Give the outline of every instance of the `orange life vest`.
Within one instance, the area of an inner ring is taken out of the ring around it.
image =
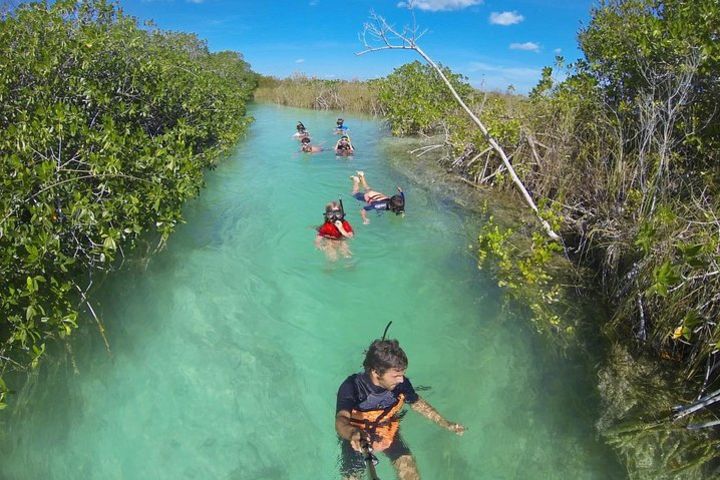
[[[349,413],[351,414],[350,423],[355,426],[361,429],[368,434],[371,440],[373,450],[378,452],[387,449],[392,443],[399,428],[399,420],[397,416],[404,404],[404,400],[405,396],[401,392],[398,396],[395,403],[388,408],[382,409],[363,411],[354,409]]]

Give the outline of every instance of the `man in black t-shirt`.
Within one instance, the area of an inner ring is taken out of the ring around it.
[[[363,363],[365,371],[349,376],[341,385],[338,391],[336,410],[336,430],[341,440],[341,470],[346,479],[358,479],[365,467],[362,451],[364,445],[369,445],[373,451],[384,452],[393,464],[399,478],[411,480],[420,478],[414,458],[399,434],[399,414],[405,402],[410,404],[412,409],[441,426],[459,435],[463,434],[465,429],[463,425],[447,421],[428,403],[417,394],[408,378],[404,376],[408,363],[407,358],[397,340],[376,340],[370,345]]]

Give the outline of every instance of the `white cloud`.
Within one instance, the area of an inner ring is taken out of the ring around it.
[[[509,48],[513,50],[520,50],[538,52],[540,48],[539,44],[532,42],[526,42],[524,43],[511,43]]]
[[[504,75],[513,77],[517,79],[526,79],[538,77],[541,74],[542,70],[537,68],[515,67],[507,67],[480,62],[471,62],[467,69],[470,72],[498,73]]]
[[[419,10],[430,11],[445,11],[458,10],[473,6],[482,4],[484,0],[411,0],[409,1],[402,1],[397,4],[398,7],[405,8],[418,8]]]
[[[295,59],[295,63],[300,64],[305,62],[305,59],[301,58],[300,58],[296,60]]]
[[[516,67],[510,67],[480,62],[471,62],[466,69],[473,85],[480,88],[505,90],[510,84],[514,86],[518,92],[523,93],[529,92],[539,79],[542,71],[540,68]],[[479,74],[480,81],[477,79]]]
[[[561,54],[562,50],[561,48],[556,48],[555,50],[554,48],[554,53],[557,55]]]
[[[204,0],[185,0],[189,3],[191,3],[200,4],[204,2]]]
[[[508,11],[499,13],[497,12],[492,12],[490,16],[490,23],[498,25],[506,26],[520,23],[524,20],[523,16],[514,11],[512,12],[506,12]]]

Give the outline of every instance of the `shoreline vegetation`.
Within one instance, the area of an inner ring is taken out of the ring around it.
[[[242,135],[251,120],[244,113],[258,79],[239,53],[230,51],[210,53],[205,42],[190,34],[162,31],[149,22],[142,26],[107,0],[60,0],[51,3],[1,4],[0,13],[0,279],[0,409],[6,408],[11,386],[3,380],[9,373],[29,371],[37,367],[49,343],[69,337],[81,321],[95,322],[109,352],[111,347],[91,303],[91,292],[107,273],[118,269],[141,245],[148,255],[160,248],[182,218],[182,205],[201,190],[204,171],[214,166]]]
[[[564,244],[554,243],[528,217],[511,226],[490,215],[479,236],[479,266],[493,269],[509,296],[530,309],[536,331],[564,349],[588,341],[582,331],[591,327],[565,301],[572,292],[592,289],[602,294],[612,314],[590,329],[602,332],[612,345],[599,370],[598,386],[603,402],[603,413],[597,423],[598,430],[626,464],[631,478],[705,478],[719,473],[716,404],[720,399],[717,350],[720,310],[720,168],[720,115],[715,102],[720,93],[720,47],[716,27],[720,22],[720,4],[710,0],[614,0],[592,9],[590,22],[578,35],[584,58],[566,66],[563,58],[543,70],[541,80],[528,96],[480,92],[469,86],[463,77],[444,68],[444,74],[510,157],[514,168],[537,202],[543,218],[564,238]],[[442,167],[476,188],[513,195],[505,167],[482,134],[456,104],[432,67],[415,62],[401,66],[385,78],[364,82],[326,81],[312,78],[262,79],[255,100],[308,108],[344,110],[381,116],[395,136],[417,137],[424,143],[412,149],[415,156],[435,156]]]
[[[268,102],[280,105],[319,110],[332,110],[349,111],[368,114],[381,117],[385,114],[377,94],[377,88],[374,82],[370,81],[346,80],[324,80],[310,77],[300,74],[296,74],[286,79],[281,79],[265,76],[259,76],[257,88],[254,92],[254,100],[260,102]]]

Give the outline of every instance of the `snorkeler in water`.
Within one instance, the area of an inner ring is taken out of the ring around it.
[[[408,367],[408,358],[397,340],[386,340],[383,335],[383,339],[373,341],[367,350],[362,372],[351,375],[340,385],[337,393],[335,427],[341,446],[340,467],[344,480],[359,480],[364,474],[369,462],[376,463],[377,459],[373,454],[382,452],[391,461],[399,479],[419,480],[420,476],[415,460],[400,432],[400,419],[403,406],[408,404],[412,410],[443,428],[457,435],[463,435],[466,429],[462,424],[448,421],[427,401],[419,395],[405,374]]]
[[[337,260],[339,254],[348,259],[351,255],[347,241],[345,240],[353,238],[354,234],[352,227],[346,219],[342,201],[336,202],[332,201],[326,205],[323,224],[316,228],[317,234],[315,240],[315,246],[326,254],[327,258],[332,261]]]
[[[305,138],[309,138],[309,132],[301,121],[298,121],[296,127],[296,132],[292,135],[300,140],[301,140]]]
[[[301,139],[301,151],[307,153],[315,153],[320,152],[323,150],[321,146],[317,146],[311,145],[311,141],[310,137],[306,136]]]
[[[370,189],[363,171],[357,171],[356,174],[350,177],[353,182],[352,191],[353,197],[360,201],[365,202],[365,204],[361,210],[361,216],[364,224],[369,224],[369,219],[366,212],[371,211],[375,211],[379,213],[383,211],[391,211],[397,215],[404,215],[405,207],[405,198],[404,191],[397,185],[398,194],[392,196],[388,196],[380,192]]]
[[[350,138],[346,135],[342,135],[336,143],[335,148],[336,153],[340,155],[348,155],[354,153],[355,149],[351,142]]]

